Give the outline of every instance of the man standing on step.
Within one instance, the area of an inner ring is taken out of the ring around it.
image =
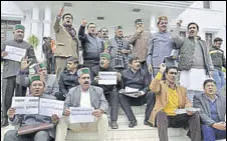
[[[25,56],[23,56],[23,58],[26,57],[30,60],[32,60],[31,63],[37,62],[35,55],[33,46],[29,44],[25,41],[23,40],[24,38],[24,34],[25,28],[23,25],[19,25],[19,24],[15,26],[15,29],[13,33],[14,35],[14,40],[8,41],[5,42],[1,47],[1,62],[4,62],[2,78],[2,110],[3,112],[1,126],[5,126],[9,124],[8,123],[7,110],[10,108],[11,104],[12,96],[14,95],[14,91],[16,96],[21,96],[21,93],[17,93],[20,91],[19,88],[20,86],[16,84],[16,76],[18,73],[20,69],[21,63],[21,59],[20,61],[16,60],[8,59],[4,58],[8,56],[8,52],[6,50],[10,48],[21,49],[21,50],[24,49],[25,51]]]
[[[73,17],[72,14],[68,13],[67,13],[63,15],[64,7],[59,11],[59,12],[57,16],[56,21],[54,25],[54,29],[56,36],[56,49],[54,53],[54,54],[56,61],[55,67],[56,67],[55,71],[57,76],[57,80],[59,80],[60,74],[64,69],[65,68],[67,59],[71,56],[77,58],[79,58],[79,49],[80,43],[75,29],[72,25],[73,21]],[[61,26],[60,21],[62,17],[63,23]]]
[[[168,141],[168,127],[178,128],[187,127],[189,126],[189,130],[188,134],[191,138],[192,141],[201,141],[201,137],[200,120],[199,113],[190,111],[187,110],[187,113],[183,114],[176,114],[175,110],[179,109],[190,108],[192,107],[192,105],[188,99],[186,95],[186,90],[184,87],[177,85],[176,80],[176,78],[178,70],[176,66],[174,65],[165,67],[165,65],[164,64],[160,64],[160,69],[156,76],[152,81],[150,85],[150,87],[151,91],[155,93],[156,98],[156,102],[153,110],[150,117],[149,121],[152,125],[156,125],[158,128],[159,137],[160,141]],[[162,80],[163,76],[164,74],[164,80]]]

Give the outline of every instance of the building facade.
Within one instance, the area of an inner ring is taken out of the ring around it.
[[[73,24],[78,30],[82,19],[86,19],[87,21],[96,23],[98,29],[104,27],[108,28],[111,38],[114,34],[114,27],[118,25],[122,25],[124,29],[124,35],[131,35],[135,30],[134,20],[137,18],[143,18],[145,24],[145,28],[153,33],[157,31],[156,22],[158,16],[166,15],[169,19],[170,29],[175,27],[177,20],[183,20],[181,31],[182,36],[186,36],[186,27],[189,22],[195,22],[199,24],[200,28],[200,36],[207,41],[208,45],[211,45],[213,38],[218,36],[224,39],[223,49],[225,50],[226,42],[226,1],[199,1],[195,2],[189,1],[144,1],[140,2],[134,1],[113,1],[95,2],[89,1],[85,2],[79,1],[64,2],[40,1],[1,1],[1,41],[9,40],[12,39],[12,28],[15,24],[22,23],[25,27],[25,40],[27,40],[29,36],[34,35],[39,39],[39,44],[35,51],[36,55],[39,60],[44,60],[41,48],[43,43],[42,38],[48,36],[54,39],[55,37],[53,29],[53,25],[57,14],[60,8],[65,4],[65,9],[64,13],[72,13],[74,19]]]

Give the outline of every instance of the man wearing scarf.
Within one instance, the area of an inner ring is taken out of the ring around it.
[[[57,75],[57,78],[59,78],[60,73],[63,71],[66,64],[66,60],[71,56],[76,57],[74,58],[79,58],[79,49],[80,43],[76,35],[77,35],[76,31],[72,25],[73,18],[72,14],[68,13],[67,13],[62,16],[64,9],[63,7],[59,12],[57,16],[56,21],[54,25],[54,28],[56,36],[56,49],[54,53],[54,55],[56,58],[56,62],[55,71]],[[62,17],[63,22],[61,26],[60,22],[60,21]]]

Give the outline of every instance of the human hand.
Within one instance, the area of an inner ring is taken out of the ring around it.
[[[153,71],[153,67],[150,63],[148,66],[148,72],[151,74]]]
[[[25,70],[26,69],[30,66],[31,62],[28,62],[28,56],[26,56],[26,57],[22,59],[21,64],[21,70]]]
[[[187,111],[187,113],[189,116],[195,114],[191,111]]]
[[[4,57],[8,55],[9,54],[5,51],[1,51],[1,57]]]
[[[120,81],[121,81],[121,75],[122,77],[121,73],[117,72],[117,80]]]
[[[84,18],[82,21],[82,26],[84,26],[85,27],[87,23],[87,22]]]
[[[130,53],[131,51],[126,49],[122,49],[121,52],[121,53],[126,54]]]
[[[69,116],[70,114],[70,109],[66,109],[64,114],[65,116]]]
[[[160,70],[159,71],[163,74],[166,68],[165,64],[163,63],[162,62],[159,66]]]
[[[16,109],[14,108],[10,108],[9,110],[8,108],[7,114],[9,118],[14,118],[16,111]]]
[[[220,130],[226,130],[226,124],[223,122],[217,122],[219,123],[215,123],[211,126],[214,128]]]
[[[54,114],[51,116],[51,120],[54,124],[58,123],[59,119],[58,115]]]
[[[96,76],[94,79],[97,83],[99,79],[100,80],[99,76]]]
[[[104,112],[100,109],[97,109],[93,111],[92,114],[92,115],[96,117],[100,117]]]
[[[59,10],[58,15],[60,18],[62,16],[64,11],[64,7],[63,7]]]

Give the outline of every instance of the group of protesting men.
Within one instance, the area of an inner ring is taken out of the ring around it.
[[[137,120],[131,107],[133,105],[138,106],[146,104],[144,124],[153,127],[157,127],[160,141],[168,141],[167,127],[173,127],[177,128],[184,127],[189,129],[188,135],[192,141],[215,141],[215,139],[224,139],[226,136],[226,126],[225,122],[226,106],[226,100],[220,92],[225,83],[223,76],[222,67],[226,67],[224,52],[220,49],[222,41],[219,37],[215,38],[214,44],[211,48],[207,46],[205,41],[198,36],[199,28],[198,24],[192,22],[187,25],[188,37],[180,37],[178,33],[182,21],[177,23],[177,28],[172,32],[167,31],[168,18],[164,16],[159,17],[156,22],[160,32],[152,34],[148,31],[144,31],[144,27],[142,19],[135,19],[136,32],[127,39],[123,38],[123,26],[117,26],[115,30],[115,35],[112,39],[108,39],[108,30],[105,28],[101,28],[99,35],[96,30],[96,23],[91,23],[87,24],[87,20],[83,20],[78,32],[78,34],[72,25],[73,17],[70,13],[63,14],[64,10],[62,7],[57,16],[54,26],[54,30],[56,34],[56,49],[54,53],[55,61],[55,70],[56,74],[48,74],[45,64],[37,60],[32,46],[23,40],[25,27],[22,25],[15,25],[14,40],[8,41],[3,44],[1,48],[1,59],[4,63],[2,78],[2,107],[3,115],[2,126],[8,125],[8,121],[14,125],[19,124],[21,128],[30,125],[46,123],[54,123],[53,127],[44,130],[40,130],[24,135],[18,135],[18,130],[10,130],[5,135],[4,141],[20,141],[32,139],[35,141],[49,141],[55,138],[56,141],[61,141],[65,140],[68,130],[81,130],[83,124],[70,124],[67,118],[71,115],[70,107],[94,107],[92,114],[96,118],[96,122],[85,125],[88,128],[92,128],[96,124],[98,129],[98,133],[101,141],[105,140],[107,134],[108,122],[107,114],[110,113],[110,127],[113,129],[118,129],[117,119],[118,119],[119,104],[128,118],[129,122],[129,127],[132,128],[137,125]],[[64,101],[63,117],[60,118],[54,114],[50,117],[41,115],[18,115],[15,108],[11,106],[13,96],[25,96],[27,88],[29,86],[29,91],[27,96],[60,100]],[[12,46],[18,48],[25,49],[26,53],[21,62],[6,58],[8,54],[7,51],[7,46]],[[99,72],[116,72],[116,84],[107,85],[98,83],[100,79]],[[176,109],[186,109],[185,113],[177,114]],[[137,89],[133,92],[127,92],[126,88]],[[81,64],[79,57],[84,58]],[[81,57],[79,51],[83,51]],[[178,81],[178,72],[180,76]],[[199,107],[198,111],[194,110]],[[63,22],[60,24],[61,18]]]

